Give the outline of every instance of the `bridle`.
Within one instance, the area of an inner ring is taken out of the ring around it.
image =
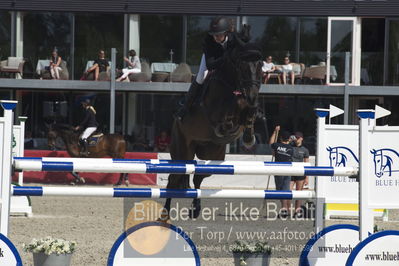
[[[225,64],[229,64],[233,71],[236,77],[233,82],[230,82],[230,79],[225,79],[219,78],[218,80],[222,82],[227,87],[231,89],[232,93],[236,96],[241,96],[248,100],[248,88],[255,86],[260,87],[261,83],[261,79],[244,78],[242,72],[240,68],[243,62],[250,62],[250,60],[244,60],[242,59],[247,57],[244,55],[249,55],[248,58],[256,58],[258,60],[251,60],[252,61],[260,61],[261,55],[260,51],[254,50],[245,51],[243,55],[238,56],[237,60],[232,60],[232,57],[225,57]]]

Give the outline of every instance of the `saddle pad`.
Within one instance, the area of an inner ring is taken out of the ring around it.
[[[96,134],[91,136],[88,140],[88,142],[89,146],[96,146],[98,142],[103,135],[102,133],[100,134]]]

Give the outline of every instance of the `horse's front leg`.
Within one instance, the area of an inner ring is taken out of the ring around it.
[[[168,183],[166,188],[171,190],[176,189],[185,189],[189,188],[189,175],[185,174],[170,174],[168,178]],[[164,207],[165,212],[164,210],[162,213],[162,217],[160,218],[163,222],[164,221],[168,220],[170,217],[169,212],[170,214],[171,202],[171,198],[167,198]]]
[[[256,142],[256,138],[254,133],[254,129],[253,125],[249,126],[246,126],[245,130],[244,128],[243,138],[243,142],[244,146],[248,149],[252,147]]]
[[[197,198],[193,199],[193,200],[189,215],[190,215],[190,218],[194,218],[194,219],[198,217],[201,211],[201,199]],[[202,175],[194,175],[194,177],[193,181],[195,189],[200,189],[201,184],[203,180],[206,176]]]
[[[245,127],[243,135],[243,143],[246,148],[250,148],[256,143],[256,139],[254,133],[254,125],[257,113],[257,109],[256,105],[254,106],[250,106],[246,115],[245,122]]]
[[[171,198],[167,198],[165,202],[164,209],[166,211],[162,211],[161,213],[161,217],[158,219],[163,222],[167,222],[167,219],[168,221],[170,217],[169,214],[171,206]]]

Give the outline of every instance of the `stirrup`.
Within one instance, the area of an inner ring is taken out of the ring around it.
[[[184,107],[183,107],[181,108],[175,113],[174,114],[174,118],[180,121],[182,121],[184,117],[187,113],[187,109],[186,111]]]

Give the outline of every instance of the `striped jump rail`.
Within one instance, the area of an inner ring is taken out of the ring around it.
[[[238,199],[294,199],[313,199],[317,196],[314,191],[286,191],[264,190],[232,190],[223,189],[219,190],[215,189],[175,189],[153,188],[104,188],[90,187],[86,188],[80,187],[73,188],[67,187],[53,187],[31,186],[12,186],[12,195],[17,196],[75,196],[98,197],[136,198],[203,198]]]
[[[320,167],[308,166],[301,164],[280,164],[264,163],[256,166],[252,165],[239,164],[235,165],[219,164],[195,164],[173,163],[149,163],[129,162],[129,160],[99,159],[88,159],[80,158],[72,160],[55,160],[46,158],[34,159],[16,157],[14,160],[14,167],[16,171],[44,171],[67,172],[87,172],[110,173],[160,173],[183,174],[188,174],[211,175],[215,174],[236,175],[268,175],[291,176],[353,176],[358,174],[358,167]]]
[[[14,157],[13,160],[21,161],[22,160],[29,160],[27,161],[35,160],[49,162],[77,162],[81,161],[95,163],[138,163],[161,164],[183,164],[206,165],[244,165],[259,166],[270,165],[299,166],[308,166],[312,165],[308,162],[281,162],[259,161],[231,161],[209,160],[178,160],[156,159],[123,159],[101,158],[82,158],[60,157]]]

